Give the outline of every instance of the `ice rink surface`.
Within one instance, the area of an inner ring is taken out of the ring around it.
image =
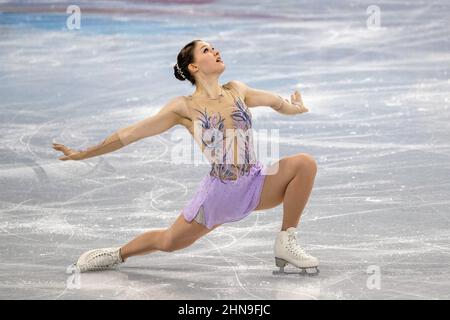
[[[0,299],[424,299],[450,299],[450,109],[450,50],[449,1],[377,1],[381,24],[371,24],[372,1],[226,1],[146,1],[78,2],[81,9],[81,29],[69,30],[66,24],[68,2],[0,1]],[[84,148],[98,143],[116,130],[156,113],[172,96],[192,94],[195,88],[174,78],[173,69],[179,50],[194,38],[208,41],[220,50],[226,68],[219,83],[237,79],[255,88],[275,92],[287,98],[298,88],[311,112],[293,116],[282,115],[266,107],[252,109],[255,130],[279,129],[281,157],[303,152],[314,156],[319,166],[314,188],[297,230],[298,242],[321,261],[320,276],[277,276],[272,247],[282,219],[282,206],[252,213],[242,221],[223,225],[185,249],[169,253],[159,252],[131,258],[117,270],[82,274],[78,279],[68,268],[81,253],[89,249],[122,245],[144,231],[168,227],[175,220],[209,167],[170,163],[176,135],[191,142],[188,132],[179,126],[161,135],[142,140],[113,153],[81,161],[58,161],[61,154],[50,147],[53,140],[73,148]]]

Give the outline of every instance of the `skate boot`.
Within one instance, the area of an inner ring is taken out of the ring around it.
[[[113,248],[104,248],[91,250],[84,253],[80,256],[78,260],[74,265],[80,272],[92,271],[109,269],[114,267],[121,263],[125,262],[120,255],[120,247],[115,247]]]
[[[277,236],[275,241],[274,250],[276,266],[280,268],[279,272],[274,270],[273,274],[283,274],[294,273],[292,272],[285,272],[284,268],[288,263],[302,270],[300,274],[316,275],[320,272],[318,268],[319,264],[318,259],[308,254],[297,244],[295,235],[296,229],[295,227],[291,227],[284,231],[280,231]],[[313,272],[308,272],[309,269],[313,269]],[[293,272],[298,274],[300,272]]]

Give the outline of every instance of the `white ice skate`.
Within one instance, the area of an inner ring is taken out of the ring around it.
[[[279,272],[274,270],[273,274],[285,274],[294,273],[299,274],[299,272],[285,272],[284,268],[288,263],[302,270],[300,274],[316,275],[320,272],[318,268],[319,264],[318,259],[308,254],[297,244],[295,235],[296,229],[295,227],[291,227],[284,231],[280,231],[277,236],[275,241],[274,250],[276,266],[280,268]],[[307,269],[315,269],[315,272],[308,272]]]
[[[109,269],[115,267],[124,261],[120,255],[120,247],[116,247],[112,248],[104,248],[91,250],[84,253],[80,256],[78,260],[74,265],[80,272],[92,271]]]

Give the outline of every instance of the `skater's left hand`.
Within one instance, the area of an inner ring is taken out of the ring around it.
[[[304,106],[300,92],[297,90],[293,93],[295,94],[291,94],[291,103],[296,109],[297,107],[297,112],[300,113],[308,112],[310,110],[305,106]]]
[[[63,161],[70,160],[82,160],[83,156],[83,153],[79,151],[74,150],[61,144],[55,143],[53,143],[53,148],[64,153],[64,156],[58,159]]]

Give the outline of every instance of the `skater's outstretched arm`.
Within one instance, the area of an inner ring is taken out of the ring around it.
[[[74,150],[58,143],[53,143],[53,148],[64,153],[63,157],[59,158],[59,160],[82,160],[97,156],[117,150],[125,146],[141,139],[159,134],[167,130],[176,125],[181,123],[182,116],[180,111],[183,104],[183,99],[181,96],[172,99],[154,115],[146,118],[136,123],[118,130],[109,136],[100,143],[96,145],[83,150]]]
[[[240,81],[234,80],[229,82],[234,86],[237,87],[239,92],[245,97],[245,102],[248,107],[269,106],[276,111],[283,114],[289,114],[287,115],[302,113],[310,111],[308,108],[304,106],[301,96],[297,89],[291,96],[291,101],[284,99],[280,96],[274,93],[268,91],[256,89],[248,86],[244,83]]]

